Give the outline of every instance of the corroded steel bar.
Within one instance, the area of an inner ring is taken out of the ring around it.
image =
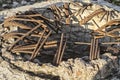
[[[101,44],[105,45],[108,44],[120,44],[120,42],[102,42]],[[91,43],[81,42],[74,42],[74,43],[79,45],[80,43],[80,45],[83,44],[87,45],[91,45]]]
[[[40,44],[43,37],[45,33],[45,30],[44,30],[41,36],[37,42],[36,47],[34,50],[32,56],[31,54],[31,59],[33,57],[37,50]]]
[[[31,34],[29,33],[31,33],[35,30],[41,26],[39,25],[38,25],[29,31],[23,36],[17,39],[8,50],[11,50],[15,45],[17,43],[25,37],[29,35]]]
[[[120,30],[120,28],[115,28],[117,29],[114,29],[108,32],[108,34],[116,32],[119,32]]]
[[[92,19],[93,23],[99,28],[100,27],[96,22],[94,19]]]
[[[48,31],[50,32],[46,35],[45,40],[44,38],[40,45],[36,51],[32,57],[31,55],[31,59],[35,58],[38,54],[38,53],[43,46],[47,39],[50,35],[52,32],[53,31]]]
[[[31,44],[29,45],[18,45],[13,48],[13,49],[24,48],[35,47],[36,44]]]
[[[98,45],[97,52],[95,53],[97,53],[96,58],[96,59],[100,58],[100,47],[98,43]]]
[[[66,40],[63,46],[61,53],[59,60],[57,64],[60,64],[61,61],[66,47],[67,40]]]
[[[36,48],[37,47],[33,46],[32,47],[28,45],[26,46],[25,46],[20,47],[16,48],[11,49],[17,51],[20,50],[28,50]]]
[[[101,8],[95,11],[89,15],[84,19],[81,20],[79,24],[82,25],[86,23],[90,20],[95,16],[97,15],[105,12],[105,9]]]
[[[98,51],[99,47],[98,43],[99,44],[97,37],[95,40],[95,45],[94,58],[92,59],[97,59],[97,58],[99,54],[99,49]]]
[[[70,13],[69,8],[69,4],[67,3],[64,4],[65,13],[66,17],[65,15],[66,19],[66,24],[70,24],[70,16],[69,18]]]
[[[61,34],[61,39],[60,44],[58,50],[56,62],[56,65],[59,61],[59,56],[60,58],[62,48],[63,42],[64,33]]]
[[[99,28],[96,30],[95,31],[95,32],[100,31],[104,29],[109,26],[113,25],[117,25],[120,24],[120,19],[116,19],[112,20],[103,25]]]
[[[19,38],[21,36],[25,35],[25,33],[13,32],[9,33],[7,33],[1,36],[5,39],[14,38]],[[32,37],[40,37],[41,36],[41,32],[37,34],[32,33],[34,34],[31,34]],[[45,37],[44,35],[43,37]]]
[[[14,21],[15,22],[11,21],[7,22],[5,20],[4,25],[4,27],[13,26],[17,26],[21,28],[22,29],[33,29],[30,27],[25,25]]]
[[[53,60],[53,64],[57,65],[59,62],[59,60],[61,53],[63,43],[64,33],[62,33],[61,36],[60,44],[57,50]]]
[[[92,60],[92,56],[93,50],[93,39],[91,39],[91,43],[89,44],[91,44],[90,49],[89,59]]]
[[[100,43],[104,45],[109,44],[120,44],[120,42],[107,42],[103,43]]]
[[[39,23],[43,22],[43,20],[39,20],[31,19],[27,19],[23,18],[25,19],[19,18],[13,17],[15,18],[10,19],[13,21],[15,20],[18,21],[26,21]]]
[[[56,16],[60,19],[62,18],[61,12],[60,8],[55,5],[52,5],[50,8],[53,12],[55,15]]]
[[[101,18],[100,21],[101,22],[107,13],[107,11],[106,11]]]
[[[90,54],[89,58],[90,60],[97,59],[99,55],[99,48],[98,43],[99,45],[98,40],[98,39],[94,37],[91,41]]]
[[[45,17],[40,14],[31,14],[29,15],[18,15],[15,17],[40,17],[48,21],[53,22],[53,20],[51,19],[49,19]]]
[[[119,35],[112,34],[102,31],[96,31],[99,33],[103,35],[103,37],[108,36],[115,38],[115,37],[119,37]],[[102,37],[101,35],[100,38]]]
[[[22,50],[19,50],[15,51],[17,50],[12,50],[13,53],[23,53],[32,54],[34,52],[30,51],[28,51],[24,50],[26,51]]]
[[[109,21],[109,11],[107,11],[106,18],[107,21]]]
[[[91,45],[91,43],[83,42],[74,42],[74,44],[78,44],[79,45],[80,44]]]
[[[93,60],[94,58],[95,51],[94,53],[95,49],[95,38],[93,38],[91,42],[90,55],[91,55],[90,60]]]
[[[57,44],[48,44],[50,45],[46,45],[42,46],[46,49],[47,48],[53,48],[57,47]]]
[[[57,44],[58,41],[54,40],[54,41],[45,42],[46,45],[55,44]]]
[[[64,3],[64,6],[63,4],[65,11],[66,17],[70,16],[69,15],[69,4],[68,3]]]

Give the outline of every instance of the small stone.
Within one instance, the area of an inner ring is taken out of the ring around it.
[[[110,80],[120,80],[119,78],[115,77],[114,77]]]
[[[0,63],[4,60],[2,59],[4,58],[0,57]]]
[[[2,56],[7,58],[11,60],[15,60],[14,56],[9,52],[5,51],[7,50],[3,48],[2,51]]]
[[[33,2],[35,2],[35,0],[30,0]]]
[[[42,64],[38,59],[34,59],[34,61],[35,63]]]
[[[83,0],[84,2],[89,3],[92,1],[90,0]]]
[[[23,56],[25,57],[24,58],[28,60],[29,60],[31,56],[27,54]]]
[[[22,6],[23,5],[27,4],[27,1],[23,0],[21,2]]]
[[[16,41],[12,38],[9,38],[8,42],[10,43],[14,43]]]
[[[0,20],[1,22],[4,21],[4,15],[0,15]],[[0,26],[0,31],[1,29],[1,24]]]
[[[15,1],[14,1],[12,6],[15,7],[17,7],[19,3]]]
[[[7,2],[8,3],[12,3],[12,0],[6,0]]]
[[[84,60],[85,61],[89,61],[89,56],[85,56],[81,58]]]
[[[6,51],[5,47],[4,49],[3,47],[1,50],[2,53],[5,53]]]
[[[1,6],[5,9],[10,9],[11,8],[10,5],[6,4],[4,4]]]

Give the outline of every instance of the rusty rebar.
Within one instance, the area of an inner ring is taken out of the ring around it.
[[[99,54],[99,46],[100,48],[99,43],[97,37],[95,41],[95,45],[94,58],[92,59],[97,59]]]
[[[81,20],[79,24],[82,25],[86,23],[90,20],[95,16],[97,15],[105,12],[105,9],[101,8],[95,11],[89,15],[84,19]]]
[[[63,46],[60,57],[58,63],[59,65],[61,61],[65,50],[67,42],[67,38],[65,42],[63,45]]]
[[[41,26],[39,25],[38,25],[29,31],[24,35],[16,40],[11,46],[8,50],[11,50],[15,45],[17,43],[25,37],[29,35],[31,34],[29,33],[31,33],[35,30]]]
[[[31,56],[32,59],[34,55],[35,55],[38,48],[44,35],[45,34],[45,30],[44,30],[41,36],[37,42],[36,47],[34,50],[32,55]]]
[[[100,44],[106,45],[107,44],[120,44],[120,42],[101,42]],[[81,45],[82,44],[87,45],[91,45],[91,43],[85,42],[74,42],[74,44]]]
[[[50,35],[52,32],[53,31],[49,31],[49,32],[43,40],[36,51],[31,57],[30,59],[31,59],[35,58],[38,54],[38,53],[43,46],[47,39]],[[40,53],[39,52],[39,54],[40,54]]]
[[[57,53],[54,55],[56,55],[54,59],[53,63],[57,64],[59,62],[59,58],[61,54],[62,47],[63,43],[63,39],[64,35],[62,32],[61,37],[60,43]]]
[[[95,39],[93,38],[91,41],[90,54],[89,58],[90,56],[90,60],[93,60],[94,54],[95,43]]]
[[[54,5],[49,8],[51,11],[54,17],[53,19],[50,19],[46,17],[41,14],[36,13],[32,14],[25,14],[13,16],[8,18],[3,22],[4,26],[4,28],[10,28],[10,26],[14,26],[19,28],[22,30],[8,33],[3,35],[2,37],[5,39],[14,38],[15,40],[15,42],[10,46],[8,50],[15,53],[26,53],[31,54],[31,58],[29,59],[33,59],[41,53],[42,48],[48,49],[49,48],[58,48],[55,55],[54,56],[53,62],[56,66],[57,65],[61,62],[66,46],[66,44],[70,42],[66,39],[64,41],[64,37],[65,33],[62,32],[62,28],[63,24],[67,25],[71,25],[72,18],[79,15],[81,18],[81,20],[78,20],[78,24],[79,22],[81,26],[82,25],[86,24],[88,21],[92,20],[95,25],[97,25],[98,29],[93,31],[94,35],[91,34],[93,38],[91,39],[91,43],[87,42],[71,42],[70,43],[81,44],[89,45],[91,47],[90,50],[89,59],[91,60],[99,58],[100,51],[100,47],[98,39],[100,39],[107,36],[117,39],[119,39],[120,37],[117,33],[116,35],[115,32],[119,32],[120,30],[120,28],[119,27],[112,29],[112,26],[120,24],[120,19],[114,19],[117,14],[113,11],[108,11],[103,8],[98,9],[91,13],[83,19],[82,16],[81,16],[87,8],[89,6],[91,6],[91,4],[83,5],[71,3],[74,4],[72,5],[79,6],[79,10],[72,13],[69,6],[69,3],[63,3],[65,4],[61,7],[56,7],[58,6]],[[49,38],[52,33],[53,30],[54,32],[55,30],[56,34],[60,31],[61,36],[60,39],[61,40],[57,40],[49,41],[48,36]],[[93,18],[101,13],[102,15],[103,16],[99,17],[101,22],[104,18],[109,22],[101,26],[99,25],[98,24]],[[100,44],[104,45],[109,44],[109,45],[114,44],[120,44],[120,42],[101,42]],[[108,31],[105,29],[110,28],[113,30]],[[30,22],[28,23],[33,24],[30,26],[28,26],[30,25],[25,23]],[[18,41],[20,41],[24,44],[19,44],[21,43]],[[115,49],[113,50],[116,52],[117,52]],[[35,40],[33,39],[31,38],[35,38]],[[109,48],[112,49],[114,48]],[[23,29],[23,33],[22,31]],[[58,44],[59,42],[59,46]],[[112,19],[114,20],[111,20]]]
[[[66,46],[66,42],[67,41],[63,42],[64,36],[64,32],[63,34],[62,32],[61,37],[60,43],[55,55],[53,60],[53,64],[58,65],[61,61],[63,54]]]

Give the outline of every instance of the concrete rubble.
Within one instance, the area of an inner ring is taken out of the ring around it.
[[[62,80],[103,80],[107,79],[114,80],[114,78],[119,79],[117,74],[119,74],[120,73],[119,68],[120,67],[118,61],[117,57],[113,56],[109,53],[104,53],[106,54],[102,55],[102,59],[94,60],[89,62],[85,60],[83,59],[85,58],[68,59],[67,61],[63,61],[58,67],[51,65],[53,64],[47,63],[41,65],[41,66],[37,63],[30,62],[30,61],[14,60],[8,61],[7,59],[3,60],[0,56],[0,78],[3,80],[3,79],[16,80],[49,80],[49,79],[51,80],[55,78]]]
[[[120,75],[120,56],[114,56],[110,53],[106,53],[102,54],[100,59],[96,60],[88,61],[88,56],[83,57],[81,58],[77,58],[73,59],[71,58],[66,61],[62,61],[59,66],[54,66],[50,63],[40,63],[42,62],[38,59],[35,59],[33,62],[29,61],[24,61],[23,57],[20,55],[21,54],[14,55],[9,52],[6,51],[6,45],[8,45],[4,43],[4,45],[0,46],[0,80],[120,80],[119,73]],[[23,6],[16,8],[12,8],[14,9],[0,11],[0,21],[3,21],[5,16],[6,17],[12,16],[14,15],[20,11],[22,12],[35,8],[47,6],[51,4],[54,3],[58,3],[62,1],[63,3],[63,0],[57,0],[56,2],[52,1],[51,2],[51,3],[49,1],[38,3],[32,4],[34,5]],[[93,0],[91,2],[99,4],[104,5],[105,3],[104,4],[98,0],[98,2]],[[17,7],[17,6],[19,3],[15,1],[12,3],[14,4],[13,7]],[[21,2],[22,5],[28,4],[27,1],[23,0]],[[120,11],[120,6],[118,10],[118,7],[119,6],[116,6],[112,7],[116,9],[119,11]],[[28,58],[31,56],[25,55],[24,57],[27,58]],[[106,5],[110,6],[112,5],[106,2]],[[0,28],[0,33],[3,31],[1,27]],[[35,2],[37,0],[31,0],[31,2]],[[85,0],[86,2],[90,2],[90,0]],[[64,1],[67,2],[69,2],[69,0]],[[1,41],[0,43],[1,45]]]

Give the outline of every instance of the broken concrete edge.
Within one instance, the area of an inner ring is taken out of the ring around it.
[[[66,1],[57,0],[59,1],[44,1],[39,3],[35,3],[32,5],[28,5],[15,8],[6,10],[0,11],[0,16],[4,16],[6,18],[7,17],[14,16],[16,13],[28,11],[36,8],[44,8],[49,6],[53,4],[59,4],[59,5],[64,3],[62,2],[71,2],[68,0],[64,0]]]
[[[36,8],[44,8],[49,6],[53,4],[61,5],[62,4],[66,2],[74,1],[78,1],[76,0],[63,0],[65,1],[61,0],[53,1],[54,0],[51,0],[47,1],[43,1],[39,3],[35,3],[32,5],[28,5],[15,8],[6,10],[0,11],[0,17],[6,18],[12,16],[14,16],[16,13],[28,11]],[[102,0],[100,2],[99,0],[97,1],[87,0],[89,1],[83,0],[79,0],[79,2],[90,3],[99,4],[97,5],[105,6],[109,7],[118,11],[120,11],[120,7],[107,2]]]
[[[99,1],[91,1],[91,3],[97,4],[102,6],[106,6],[120,12],[120,6],[115,5],[106,1],[102,0],[97,0]]]
[[[20,61],[9,61],[16,66],[23,69],[22,70],[22,71],[29,72],[33,72],[33,74],[39,75],[45,73],[43,74],[49,75],[60,76],[60,80],[95,80],[103,78],[104,79],[105,77],[110,75],[112,70],[112,69],[117,68],[118,68],[118,64],[117,63],[118,59],[115,57],[110,55],[112,54],[109,53],[105,53],[107,54],[102,55],[102,59],[95,60],[88,62],[87,62],[81,58],[71,59],[66,60],[68,61],[62,61],[58,67],[54,66],[49,63],[45,64],[42,64],[40,67],[38,64],[27,61],[26,62]],[[86,57],[87,59],[87,56]]]

